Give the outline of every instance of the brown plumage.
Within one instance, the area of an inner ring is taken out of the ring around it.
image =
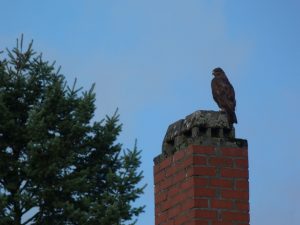
[[[215,68],[212,72],[212,73],[214,77],[211,82],[212,94],[214,99],[218,105],[221,110],[226,112],[229,124],[232,125],[233,123],[237,123],[237,120],[235,112],[236,103],[235,96],[235,92],[233,87],[229,81],[224,71],[220,68]]]

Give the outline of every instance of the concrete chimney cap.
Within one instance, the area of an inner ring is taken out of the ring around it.
[[[208,129],[206,128],[220,128],[231,129],[231,128],[227,120],[227,118],[225,112],[212,111],[204,110],[199,110],[187,116],[183,119],[177,121],[169,126],[164,139],[166,141],[172,141],[177,136],[191,132],[191,130],[195,127]]]
[[[188,146],[192,144],[201,145],[209,145],[236,146],[247,146],[247,141],[235,137],[235,131],[234,127],[229,125],[226,114],[225,112],[203,110],[199,110],[185,117],[185,119],[181,119],[169,125],[162,144],[162,154],[155,159],[156,163],[163,158],[167,157],[171,155],[175,152]]]

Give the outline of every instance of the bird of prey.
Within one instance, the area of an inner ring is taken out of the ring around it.
[[[222,69],[218,67],[213,70],[212,73],[214,77],[211,82],[212,94],[215,101],[218,105],[221,110],[226,112],[228,120],[228,122],[232,127],[233,123],[237,123],[237,120],[235,112],[236,103],[235,96],[235,92],[233,87],[229,81],[225,73]]]

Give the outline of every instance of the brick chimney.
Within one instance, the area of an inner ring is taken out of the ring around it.
[[[248,158],[247,141],[242,139],[235,138],[234,128],[228,125],[225,114],[218,112],[201,110],[197,111],[183,119],[171,124],[168,129],[163,142],[162,153],[154,159],[155,209],[155,225],[249,225],[249,191]]]

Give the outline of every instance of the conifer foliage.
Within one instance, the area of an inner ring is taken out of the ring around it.
[[[76,85],[68,86],[63,75],[51,64],[43,60],[42,56],[35,53],[32,48],[32,41],[24,51],[22,37],[15,48],[2,52],[0,63],[0,225],[74,225],[112,225],[135,224],[134,219],[144,210],[143,206],[135,206],[131,204],[142,195],[145,186],[139,185],[144,175],[139,171],[140,161],[140,152],[135,145],[132,150],[122,150],[121,144],[116,142],[121,130],[118,113],[106,118],[99,122],[92,122],[95,111],[95,94],[92,88],[87,91],[77,90]]]

